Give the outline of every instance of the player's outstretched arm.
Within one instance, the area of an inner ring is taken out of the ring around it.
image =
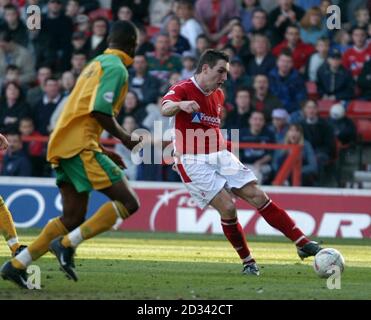
[[[197,102],[192,100],[193,101],[182,101],[178,102],[168,101],[162,105],[161,112],[163,116],[171,117],[175,115],[180,111],[183,111],[187,113],[197,112],[201,109]]]
[[[134,140],[133,141],[131,135],[126,132],[119,124],[115,118],[106,114],[98,112],[92,112],[93,117],[94,117],[103,128],[113,136],[117,138],[130,150],[131,150],[142,141],[142,137],[138,137],[138,139]]]

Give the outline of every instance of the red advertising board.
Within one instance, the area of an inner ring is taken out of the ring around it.
[[[371,238],[371,191],[358,190],[308,188],[267,187],[264,189],[276,203],[285,209],[307,236],[354,238]],[[222,234],[219,215],[213,208],[209,207],[204,210],[200,210],[181,184],[163,183],[133,183],[134,187],[139,196],[141,203],[141,208],[136,214],[122,224],[120,228],[128,230],[159,231],[193,233],[205,233]],[[236,202],[240,222],[247,234],[256,235],[281,235],[278,231],[272,229],[258,213],[247,203],[239,199]]]

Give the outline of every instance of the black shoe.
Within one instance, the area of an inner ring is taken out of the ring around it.
[[[8,280],[14,283],[23,289],[28,289],[27,280],[27,274],[26,270],[20,269],[15,268],[12,264],[11,261],[6,261],[3,265],[0,270],[0,274],[1,276],[4,280]]]
[[[66,274],[68,278],[73,280],[78,282],[78,278],[75,270],[74,257],[75,253],[75,249],[71,247],[64,247],[61,242],[61,241],[63,237],[59,237],[51,242],[49,248],[49,249],[56,257],[60,265],[62,271]]]
[[[297,252],[302,261],[304,258],[306,258],[310,256],[314,256],[322,249],[318,243],[313,241],[310,241],[310,242],[299,248],[298,246],[297,248]]]
[[[16,256],[25,249],[28,247],[25,245],[20,245],[12,255],[14,257]]]
[[[254,262],[253,263],[249,263],[244,265],[243,268],[242,273],[247,275],[251,275],[258,276],[260,275],[260,273],[258,265]]]

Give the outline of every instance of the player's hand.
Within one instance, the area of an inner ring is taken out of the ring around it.
[[[181,103],[180,101],[179,107],[181,110],[187,113],[189,113],[198,112],[200,109],[200,107],[196,101],[182,101]]]
[[[1,134],[0,135],[0,150],[6,150],[8,148],[9,144],[6,138],[6,137]]]
[[[138,150],[142,148],[143,148],[143,136],[138,136],[140,137],[135,136],[131,137],[131,138],[121,142],[131,151],[135,148]]]

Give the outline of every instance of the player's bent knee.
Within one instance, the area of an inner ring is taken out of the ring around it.
[[[220,213],[222,218],[227,219],[231,219],[235,218],[237,214],[236,213],[236,208],[234,203],[232,202],[228,202],[224,203],[222,208],[220,208]]]

